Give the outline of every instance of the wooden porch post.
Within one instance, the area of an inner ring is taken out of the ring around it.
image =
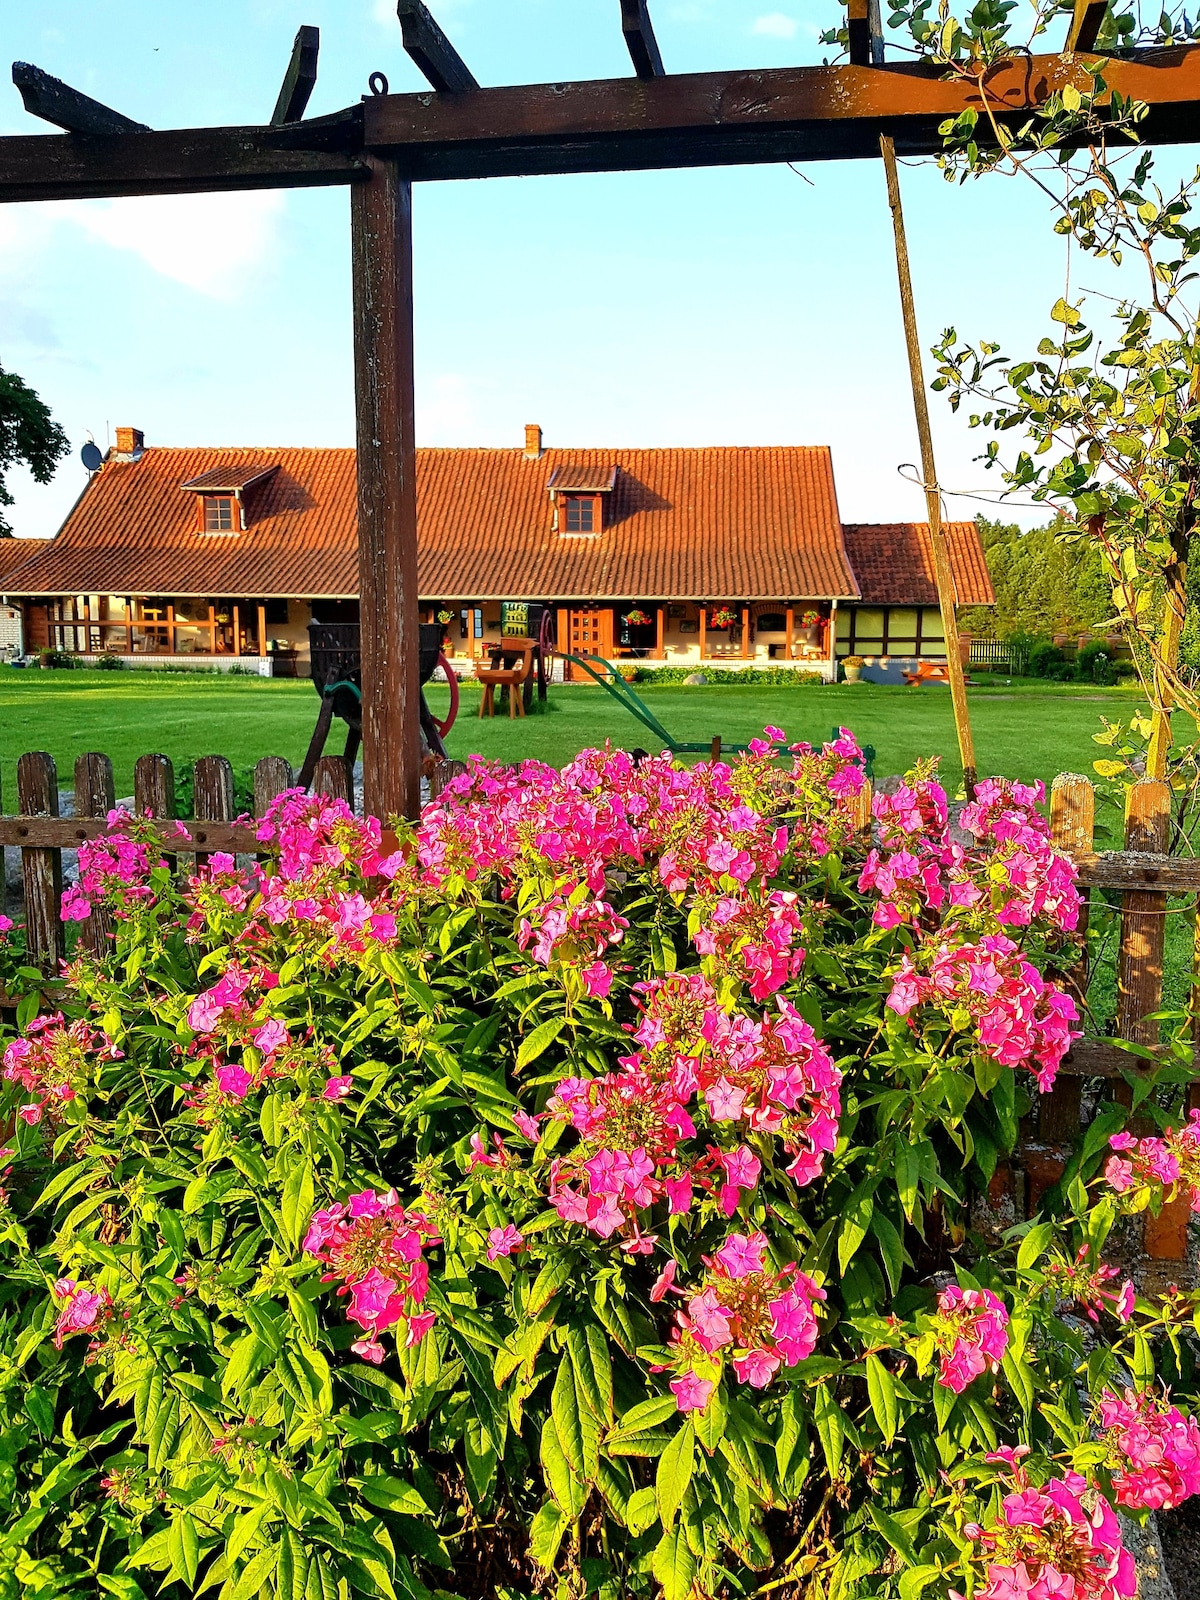
[[[352,259],[357,436],[358,523],[363,701],[364,812],[386,819],[394,814],[415,818],[420,804],[419,655],[413,346],[411,182],[401,176],[398,162],[366,156],[370,177],[351,187]]]
[[[208,608],[208,627],[210,643],[210,654],[215,655],[217,651],[216,638],[216,609],[214,604],[210,604]],[[175,630],[173,618],[173,607],[169,614],[171,619],[170,630],[171,648],[174,649],[175,637]]]
[[[655,654],[657,659],[665,659],[665,607],[661,604],[657,607],[656,616],[656,641]]]
[[[233,649],[233,654],[240,659],[241,651],[241,639],[240,606],[235,602],[232,607]]]
[[[257,620],[258,652],[260,657],[265,657],[267,653],[266,642],[265,605],[259,604],[257,608]]]
[[[794,608],[790,603],[786,609],[785,615],[786,619],[785,648],[786,657],[790,662],[794,657]]]
[[[748,606],[743,606],[741,612],[741,659],[749,659],[750,653],[750,611]]]
[[[706,629],[707,615],[705,603],[701,602],[699,609],[699,654],[701,663],[705,660],[706,640]]]

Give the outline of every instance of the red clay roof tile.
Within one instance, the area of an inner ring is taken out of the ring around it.
[[[938,600],[928,523],[848,524],[843,529],[849,560],[860,584],[864,604],[937,606]],[[944,524],[949,544],[958,602],[962,605],[991,605],[996,599],[975,522],[952,522]]]

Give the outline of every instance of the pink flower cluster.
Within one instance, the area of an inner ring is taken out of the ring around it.
[[[1192,1211],[1200,1211],[1200,1108],[1191,1112],[1187,1123],[1167,1129],[1162,1137],[1150,1136],[1138,1139],[1126,1131],[1113,1135],[1109,1142],[1114,1153],[1105,1166],[1105,1178],[1112,1188],[1136,1207],[1142,1206],[1152,1199],[1161,1200],[1165,1192],[1178,1184],[1186,1191]]]
[[[698,1291],[689,1294],[674,1287],[674,1260],[656,1283],[652,1298],[661,1299],[668,1292],[685,1295],[686,1305],[678,1310],[672,1337],[677,1376],[669,1382],[680,1411],[703,1410],[720,1376],[722,1362],[727,1354],[738,1380],[759,1389],[767,1386],[780,1366],[791,1366],[813,1354],[819,1330],[814,1306],[826,1298],[824,1290],[792,1264],[776,1272],[765,1263],[767,1240],[762,1233],[746,1235],[731,1232],[713,1256],[703,1258],[707,1271]]]
[[[1172,1509],[1200,1491],[1200,1426],[1160,1397],[1127,1389],[1121,1398],[1108,1391],[1099,1403],[1100,1419],[1109,1449],[1113,1488],[1119,1504],[1138,1509]]]
[[[54,1282],[53,1294],[60,1305],[55,1327],[54,1344],[60,1350],[66,1337],[82,1332],[94,1334],[112,1316],[113,1308],[111,1297],[105,1289],[93,1289],[67,1276]]]
[[[54,1120],[61,1104],[73,1100],[88,1081],[92,1059],[119,1059],[121,1053],[104,1035],[81,1020],[66,1024],[62,1013],[38,1017],[28,1024],[23,1035],[9,1042],[3,1054],[3,1076],[6,1081],[19,1083],[33,1098],[18,1109],[18,1116],[29,1126],[37,1125],[45,1117]]]
[[[416,1345],[435,1322],[434,1314],[417,1311],[428,1291],[428,1265],[422,1251],[440,1241],[422,1213],[405,1211],[394,1189],[380,1194],[368,1189],[313,1215],[303,1242],[303,1249],[328,1267],[321,1281],[341,1281],[338,1293],[348,1295],[347,1317],[367,1330],[350,1348],[373,1364],[381,1364],[385,1352],[377,1336],[390,1326],[403,1325],[406,1346]]]
[[[717,957],[724,967],[746,981],[751,997],[761,1002],[800,972],[806,951],[797,943],[802,933],[802,921],[798,908],[798,896],[792,891],[773,890],[760,902],[723,894],[711,906],[698,901],[695,910],[699,924],[692,942],[700,955]]]
[[[612,980],[612,970],[600,959],[608,948],[620,943],[630,923],[603,900],[558,894],[536,909],[518,923],[517,944],[521,950],[529,949],[533,959],[544,967],[558,961],[578,968],[586,991],[594,997],[603,998],[608,994]]]
[[[454,781],[425,812],[418,832],[416,852],[424,883],[434,888],[458,877],[470,881],[496,874],[506,895],[527,879],[563,879],[601,894],[610,871],[636,869],[654,861],[659,882],[671,893],[738,896],[749,884],[761,885],[777,871],[788,848],[819,855],[851,835],[856,824],[854,799],[864,784],[861,755],[848,732],[815,753],[809,745],[793,745],[791,771],[776,763],[785,737],[780,729],[772,728],[732,765],[717,760],[680,769],[667,754],[635,762],[627,753],[609,749],[584,751],[560,772],[532,761],[511,769],[472,758],[468,773]]]
[[[78,875],[76,883],[68,887],[62,895],[61,914],[65,921],[83,921],[90,915],[95,902],[113,898],[120,902],[150,899],[151,891],[147,881],[151,868],[160,858],[156,839],[153,860],[148,837],[139,838],[139,823],[126,811],[118,809],[107,814],[109,833],[101,839],[81,842],[78,852]]]
[[[1036,1074],[1039,1091],[1051,1090],[1061,1061],[1080,1032],[1071,1025],[1079,1019],[1074,1000],[1055,984],[1046,981],[1013,941],[1002,934],[986,934],[976,943],[927,942],[914,955],[905,954],[894,976],[887,1006],[900,1016],[908,1016],[919,1007],[931,1007],[954,1019],[957,1013],[976,1027],[981,1051],[1004,1067],[1027,1067]]]
[[[1088,1490],[1086,1479],[1073,1472],[1035,1488],[1019,1467],[1009,1480],[1011,1491],[1003,1499],[1001,1516],[986,1527],[968,1523],[964,1531],[974,1544],[973,1563],[979,1569],[973,1591],[974,1600],[1130,1600],[1137,1592],[1137,1576],[1133,1557],[1123,1544],[1118,1519],[1103,1497]],[[964,1600],[957,1591],[950,1591],[950,1600]],[[997,1452],[993,1459],[1017,1452]]]
[[[551,1120],[567,1121],[580,1136],[580,1143],[570,1155],[551,1162],[550,1201],[562,1220],[583,1225],[604,1239],[623,1229],[627,1248],[642,1254],[654,1241],[642,1238],[638,1214],[665,1195],[672,1211],[685,1211],[691,1204],[691,1178],[675,1157],[679,1140],[695,1135],[695,1127],[671,1080],[655,1080],[637,1067],[590,1080],[569,1077],[560,1081],[546,1109]]]
[[[1047,1279],[1063,1300],[1072,1302],[1094,1322],[1099,1323],[1099,1312],[1107,1310],[1123,1324],[1129,1321],[1135,1308],[1136,1292],[1133,1282],[1127,1279],[1118,1287],[1111,1286],[1120,1275],[1118,1269],[1105,1263],[1092,1263],[1091,1247],[1085,1243],[1071,1262],[1049,1260],[1043,1269]]]
[[[1068,932],[1077,926],[1079,905],[1075,864],[1051,845],[1048,825],[1033,807],[1044,799],[1044,785],[1028,786],[990,778],[979,782],[975,801],[962,809],[956,828],[975,842],[962,843],[950,826],[945,791],[931,779],[921,779],[873,800],[880,845],[871,851],[859,877],[859,888],[881,896],[873,918],[884,929],[903,923],[928,927],[949,921],[987,931],[1035,925]]]
[[[940,1355],[939,1383],[959,1394],[977,1377],[986,1372],[997,1370],[1008,1346],[1008,1311],[998,1296],[986,1289],[963,1288],[951,1283],[938,1296],[937,1312],[931,1320],[936,1347]]]

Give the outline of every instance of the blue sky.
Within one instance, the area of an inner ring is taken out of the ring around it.
[[[846,521],[921,517],[922,497],[896,470],[917,456],[882,170],[877,162],[783,166],[420,185],[415,200],[418,431],[421,444],[517,445],[526,421],[539,421],[553,445],[829,443]],[[84,480],[77,453],[89,430],[103,447],[116,424],[141,426],[149,444],[269,445],[353,443],[347,193],[333,190],[0,207],[0,363],[34,384],[70,434],[73,454],[46,489],[18,477],[14,527],[24,534],[53,532]],[[379,69],[397,92],[420,88],[388,0],[119,0],[14,0],[5,9],[4,48],[156,128],[266,120],[299,23],[321,26],[321,68],[311,115],[353,103]],[[1064,290],[1065,254],[1031,185],[1008,179],[954,189],[928,164],[902,171],[923,344],[947,325],[1029,351],[1046,327],[1045,311]],[[617,0],[434,0],[433,9],[483,85],[628,75]],[[667,70],[689,71],[820,62],[819,30],[841,16],[835,0],[651,0]],[[999,488],[972,460],[982,443],[933,396],[940,478],[951,489]],[[0,133],[36,132],[4,70],[0,94]],[[952,498],[952,515],[990,509]]]

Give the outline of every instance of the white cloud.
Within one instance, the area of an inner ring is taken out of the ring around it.
[[[781,12],[772,12],[756,18],[751,30],[751,34],[789,40],[795,37],[799,28],[799,23],[794,19]]]
[[[148,197],[62,204],[55,214],[114,249],[133,251],[156,273],[217,299],[234,299],[272,262],[277,246],[277,225],[287,201],[280,191],[250,191],[231,193]]]

